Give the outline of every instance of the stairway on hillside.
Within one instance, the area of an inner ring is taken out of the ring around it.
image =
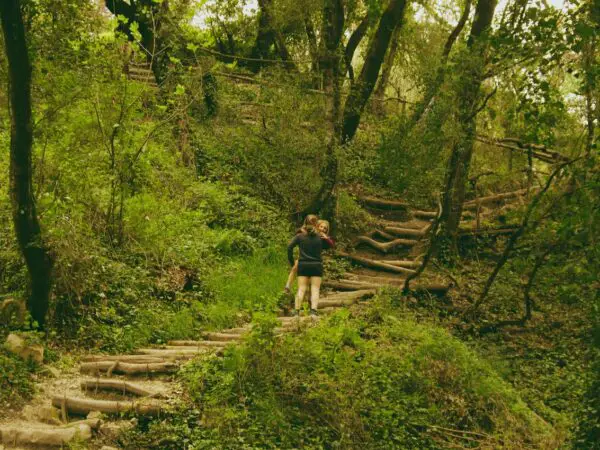
[[[154,74],[149,63],[137,63],[132,61],[127,64],[125,69],[128,79],[144,83],[152,87],[158,87]]]
[[[226,346],[239,344],[251,330],[251,324],[242,327],[204,333],[195,340],[178,340],[150,348],[142,348],[130,354],[116,355],[90,355],[83,358],[77,371],[59,375],[50,385],[42,386],[41,392],[19,417],[0,425],[0,448],[47,448],[58,447],[77,440],[90,440],[95,436],[106,439],[117,436],[121,429],[134,426],[133,422],[121,419],[123,413],[131,413],[136,416],[155,416],[166,410],[181,395],[182,389],[178,384],[174,375],[186,362],[200,355],[211,354],[221,355]],[[352,261],[354,268],[341,279],[326,281],[323,286],[332,290],[319,301],[319,309],[323,312],[349,306],[373,296],[380,288],[388,286],[401,287],[407,275],[413,273],[420,263],[419,258],[427,249],[428,231],[437,212],[414,209],[403,202],[364,197],[360,200],[376,219],[371,232],[356,238],[353,249],[339,255]],[[524,193],[518,192],[482,198],[466,204],[466,219],[474,209],[482,214],[482,209],[521,198]],[[318,321],[318,317],[279,317],[275,333],[280,334],[299,331]],[[433,277],[413,283],[412,289],[436,295],[445,295],[451,286]],[[487,231],[474,228],[471,219],[464,222],[464,233],[484,233]]]

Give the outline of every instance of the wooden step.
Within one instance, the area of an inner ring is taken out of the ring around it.
[[[86,415],[93,411],[97,411],[107,414],[113,414],[134,413],[145,416],[157,416],[164,408],[164,403],[154,400],[141,399],[136,401],[120,401],[100,400],[84,398],[71,397],[56,395],[52,398],[52,405],[69,413],[80,415]]]

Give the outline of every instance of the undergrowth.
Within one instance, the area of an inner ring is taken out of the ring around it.
[[[383,294],[370,305],[354,312],[339,311],[305,332],[277,338],[272,334],[277,321],[267,314],[258,319],[254,331],[244,344],[228,349],[223,358],[212,357],[187,365],[181,375],[189,395],[189,403],[171,418],[154,422],[124,437],[125,448],[253,449],[280,448],[330,449],[438,448],[449,445],[471,446],[475,443],[487,448],[521,448],[525,446],[551,446],[556,444],[552,428],[529,409],[512,388],[478,355],[443,329],[432,325],[417,323],[411,314],[398,305],[399,298],[392,294]]]

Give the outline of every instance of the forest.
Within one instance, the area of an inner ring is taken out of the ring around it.
[[[353,449],[600,449],[600,0],[0,0],[0,365],[0,449]]]

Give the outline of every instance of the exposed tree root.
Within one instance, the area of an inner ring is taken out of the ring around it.
[[[342,252],[337,252],[338,255],[349,259],[356,263],[361,265],[372,269],[395,273],[404,274],[409,274],[414,272],[413,270],[398,266],[385,263],[378,262],[378,261],[349,254]]]
[[[137,384],[117,379],[96,379],[94,380],[86,380],[81,382],[81,386],[82,390],[95,390],[114,391],[122,393],[127,393],[142,397],[156,397],[158,393],[149,390]]]
[[[69,413],[80,415],[86,415],[93,411],[97,411],[108,414],[135,413],[139,415],[150,416],[156,415],[162,411],[163,407],[163,403],[144,399],[133,401],[116,401],[100,400],[62,396],[54,396],[52,400],[53,406],[66,410]]]
[[[407,246],[411,247],[417,244],[419,241],[407,239],[397,238],[391,241],[383,243],[376,241],[370,237],[364,236],[359,236],[356,240],[357,244],[362,243],[366,244],[383,253],[387,253],[395,249],[400,246]]]
[[[173,362],[151,363],[140,364],[126,363],[118,361],[95,361],[97,362],[81,363],[80,368],[81,372],[104,373],[110,377],[113,373],[130,374],[128,375],[139,374],[164,373],[171,373],[177,371],[179,367],[179,365]]]

